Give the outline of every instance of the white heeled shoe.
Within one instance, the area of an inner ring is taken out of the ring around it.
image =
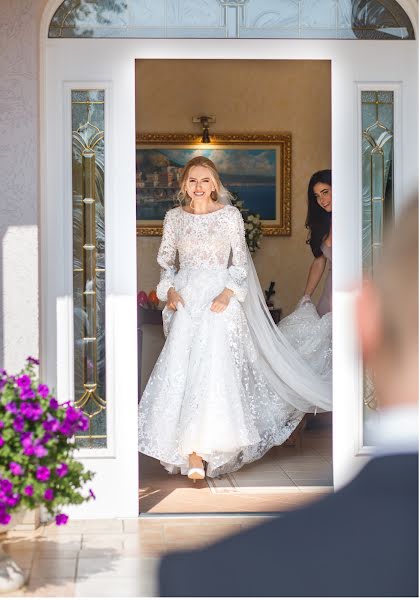
[[[205,477],[205,473],[204,468],[198,467],[192,467],[188,469],[188,475],[187,473],[188,478],[193,480],[195,484],[196,480],[203,480]]]
[[[188,478],[193,480],[195,484],[196,480],[203,480],[205,477],[205,471],[204,464],[205,464],[201,459],[201,466],[193,466],[187,465],[189,466],[187,476]]]

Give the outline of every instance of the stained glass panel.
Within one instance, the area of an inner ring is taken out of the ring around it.
[[[106,392],[105,369],[105,257],[104,212],[104,109],[105,95],[103,90],[73,90],[71,95],[72,111],[72,158],[73,212],[73,295],[74,317],[74,375],[75,403],[89,419],[89,430],[76,437],[80,447],[97,448],[106,447]]]
[[[373,279],[382,250],[384,222],[393,217],[394,207],[393,179],[394,121],[394,91],[364,91],[361,98],[362,106],[362,224],[362,238],[363,272]],[[365,370],[363,386],[364,408],[364,445],[371,445],[373,433],[378,419],[374,386],[369,375]]]
[[[412,24],[397,0],[65,0],[56,11],[50,23],[49,38],[95,37],[100,38],[295,38],[330,39],[371,39],[404,40],[415,38]]]

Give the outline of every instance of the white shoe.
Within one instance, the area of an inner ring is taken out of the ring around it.
[[[203,480],[205,477],[205,473],[204,468],[200,467],[192,467],[188,469],[188,475],[187,473],[188,478],[193,480],[195,484],[196,479],[197,480]]]

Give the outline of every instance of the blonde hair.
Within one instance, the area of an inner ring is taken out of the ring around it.
[[[231,196],[228,190],[223,185],[215,165],[209,158],[202,156],[197,156],[188,161],[183,170],[180,180],[180,190],[177,195],[177,199],[182,203],[185,203],[189,197],[187,193],[186,188],[190,170],[195,167],[202,167],[207,168],[210,172],[210,177],[214,185],[215,190],[211,195],[212,200],[216,202],[218,201],[224,204],[228,204],[231,200]]]

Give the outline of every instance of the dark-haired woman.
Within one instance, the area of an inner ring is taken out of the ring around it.
[[[332,292],[331,270],[332,250],[331,221],[332,197],[331,170],[324,170],[313,173],[308,186],[308,209],[306,225],[309,231],[308,243],[311,248],[314,258],[310,268],[303,298],[299,302],[295,311],[280,321],[279,326],[280,330],[313,370],[331,383],[332,375]],[[320,282],[326,268],[328,272],[321,298],[316,308],[310,298]]]
[[[308,242],[315,257],[310,268],[303,299],[303,303],[309,300],[316,289],[327,266],[328,272],[321,298],[317,306],[318,314],[322,316],[332,311],[332,283],[331,272],[332,250],[331,220],[332,206],[332,195],[331,170],[324,170],[313,173],[308,186],[308,210],[306,222],[306,226],[309,230],[309,237]]]

